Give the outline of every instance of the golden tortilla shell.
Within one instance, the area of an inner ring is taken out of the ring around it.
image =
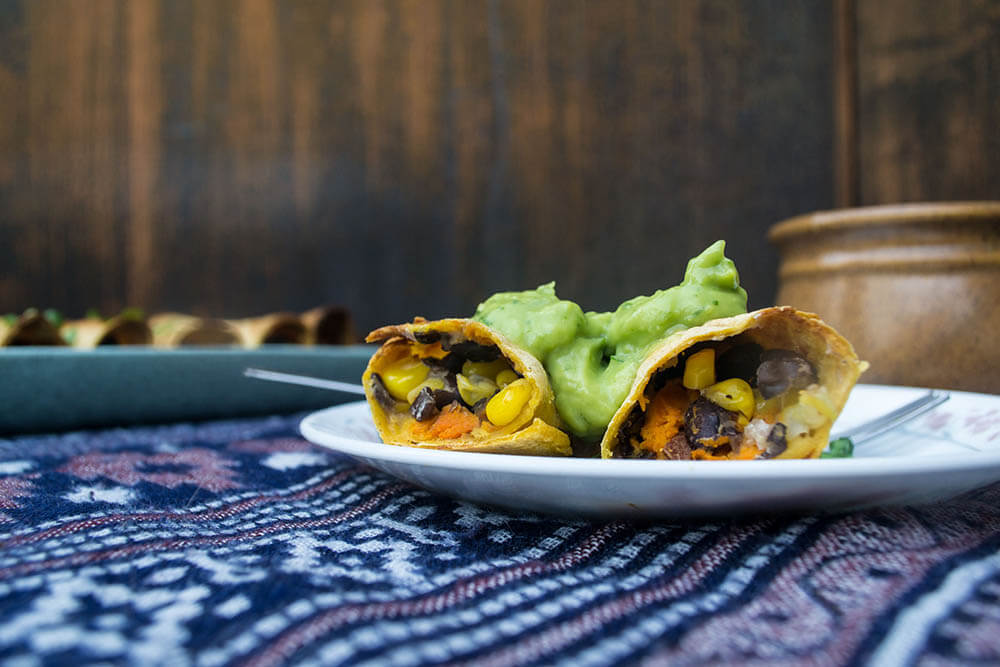
[[[238,335],[225,321],[211,318],[204,318],[180,313],[166,312],[156,314],[150,317],[148,322],[153,334],[153,345],[159,347],[237,345],[240,341]]]
[[[306,343],[307,335],[306,328],[298,315],[294,313],[279,312],[261,316],[241,319],[227,320],[227,324],[237,335],[242,346],[246,348],[256,348],[265,344],[288,344],[301,345]]]
[[[0,347],[11,346],[60,346],[65,344],[56,327],[38,311],[31,309],[9,322],[4,318],[0,318]]]
[[[389,326],[375,330],[366,337],[366,342],[384,342],[368,364],[362,379],[375,425],[382,440],[388,444],[458,451],[549,456],[570,456],[572,452],[568,435],[560,429],[561,424],[555,408],[554,396],[542,364],[534,357],[499,333],[480,323],[466,319],[447,319],[429,322],[418,318],[412,323]],[[435,331],[450,337],[453,342],[468,340],[485,345],[496,345],[515,371],[528,380],[533,390],[530,398],[516,418],[505,426],[497,427],[485,422],[465,435],[450,439],[423,439],[414,435],[415,420],[406,409],[388,410],[375,398],[372,386],[372,376],[398,360],[415,353],[419,356],[433,346],[418,342],[416,336]]]
[[[658,371],[676,366],[682,353],[696,344],[706,341],[721,341],[737,336],[757,343],[766,349],[790,349],[802,354],[815,368],[820,386],[825,388],[831,415],[820,425],[810,429],[807,434],[788,438],[786,450],[774,458],[817,458],[827,445],[832,424],[841,411],[851,390],[868,364],[858,359],[851,344],[816,315],[785,306],[768,308],[727,318],[718,319],[674,334],[665,339],[650,352],[638,369],[636,378],[627,397],[612,419],[601,443],[601,458],[611,458],[620,428],[643,396],[647,385]]]
[[[70,321],[63,323],[60,329],[61,336],[72,346],[76,348],[92,348],[105,345],[149,345],[152,341],[152,333],[146,321],[137,317],[125,316],[117,316],[105,320],[96,317]]]

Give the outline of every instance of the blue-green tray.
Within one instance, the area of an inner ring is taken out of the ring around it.
[[[375,347],[366,345],[305,347],[299,346],[270,345],[254,350],[231,348],[184,348],[165,350],[142,347],[123,347],[82,350],[67,348],[29,347],[0,349],[0,435],[27,432],[51,432],[82,428],[201,420],[317,409],[360,398],[355,395],[247,378],[241,375],[247,366],[357,383]]]

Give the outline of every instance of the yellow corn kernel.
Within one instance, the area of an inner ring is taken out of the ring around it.
[[[705,398],[725,409],[741,413],[749,419],[753,417],[755,408],[755,399],[752,389],[746,381],[738,378],[733,378],[713,384],[702,391]]]
[[[704,389],[715,384],[715,350],[711,348],[706,348],[695,353],[688,357],[685,365],[682,383],[684,387],[691,389]]]
[[[406,357],[395,362],[386,368],[380,373],[384,384],[390,395],[401,401],[406,399],[410,391],[422,383],[428,376],[430,369],[418,359],[413,357]]]
[[[507,369],[499,372],[496,377],[496,384],[501,388],[519,379],[519,375],[511,369]]]
[[[462,366],[461,373],[468,377],[476,375],[492,380],[501,372],[510,367],[506,359],[502,358],[488,362],[483,362],[465,361]]]
[[[406,399],[408,404],[412,404],[423,388],[427,387],[433,390],[439,390],[444,389],[444,380],[438,377],[430,377],[412,389],[407,395]]]
[[[456,382],[459,393],[463,401],[473,407],[478,401],[491,396],[497,391],[497,386],[491,380],[477,376],[474,380],[462,374],[456,374]]]
[[[519,415],[531,396],[532,389],[528,380],[521,378],[509,384],[500,391],[487,403],[485,411],[487,419],[496,426],[504,426],[510,423]]]

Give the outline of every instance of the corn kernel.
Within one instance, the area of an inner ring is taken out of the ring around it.
[[[436,377],[430,377],[412,389],[407,395],[406,399],[408,404],[412,404],[423,388],[427,387],[433,390],[439,390],[444,389],[444,382],[442,378]]]
[[[456,374],[456,382],[459,393],[463,401],[470,406],[474,406],[478,401],[491,396],[497,391],[497,385],[488,379],[477,376],[473,379],[461,374]]]
[[[483,362],[465,361],[460,372],[467,377],[477,375],[492,380],[501,372],[510,367],[506,359],[502,358],[488,362]]]
[[[684,387],[691,389],[704,389],[715,384],[715,350],[711,348],[706,348],[691,355],[686,361],[682,380]]]
[[[703,394],[707,399],[719,406],[728,410],[739,412],[749,419],[753,417],[755,408],[755,399],[752,389],[746,381],[738,378],[732,378],[714,384],[704,389]]]
[[[485,412],[488,420],[495,425],[504,426],[513,421],[520,413],[530,398],[532,390],[529,382],[525,379],[521,378],[509,384],[500,391],[487,403]]]
[[[519,379],[519,375],[511,369],[507,369],[499,372],[496,377],[496,384],[501,388]]]
[[[430,369],[418,359],[411,357],[406,357],[392,364],[381,372],[381,377],[390,395],[401,401],[406,399],[410,391],[423,382],[428,376]]]

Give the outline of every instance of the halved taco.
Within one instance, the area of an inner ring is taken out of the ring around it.
[[[868,363],[859,360],[849,342],[815,315],[786,307],[776,307],[712,321],[677,333],[663,340],[643,361],[628,396],[611,421],[601,443],[602,458],[637,458],[686,460],[716,460],[818,457],[826,446],[832,424],[841,411],[851,390]]]
[[[562,429],[547,376],[539,360],[484,324],[466,319],[428,321],[418,318],[411,323],[384,327],[369,333],[366,342],[382,342],[363,375],[363,383],[376,427],[383,441],[390,444],[462,451],[555,456],[572,455],[569,437]]]

